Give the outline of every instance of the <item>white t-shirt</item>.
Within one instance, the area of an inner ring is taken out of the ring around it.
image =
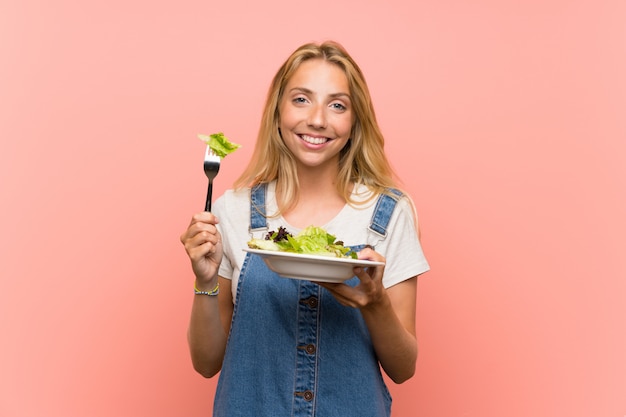
[[[428,271],[429,267],[418,238],[414,218],[413,207],[406,196],[398,201],[388,226],[386,239],[368,230],[376,202],[376,197],[366,204],[354,207],[346,204],[340,212],[325,225],[318,225],[343,242],[345,246],[351,246],[367,244],[374,246],[376,251],[384,256],[386,260],[383,283],[386,288]],[[267,231],[259,232],[254,236],[249,233],[250,217],[250,189],[237,190],[229,190],[216,200],[212,210],[219,220],[218,229],[222,236],[224,255],[218,275],[231,280],[233,297],[235,296],[239,276],[246,254],[247,243],[252,237],[263,238]],[[275,181],[267,186],[266,205],[267,220],[269,231],[276,230],[281,226],[294,235],[302,230],[292,226],[282,216],[270,217],[278,211],[275,196]],[[364,185],[355,187],[353,195],[363,200],[371,193]]]

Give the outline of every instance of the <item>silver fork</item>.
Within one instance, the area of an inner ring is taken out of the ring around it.
[[[205,206],[205,211],[211,211],[212,199],[212,195],[213,181],[218,173],[220,166],[221,158],[213,152],[213,150],[208,146],[207,146],[204,159],[204,171],[209,181],[208,184],[208,188]]]

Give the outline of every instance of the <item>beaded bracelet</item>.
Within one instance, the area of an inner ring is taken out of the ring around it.
[[[219,281],[214,288],[210,291],[209,292],[205,291],[200,291],[197,287],[195,283],[194,284],[194,294],[197,295],[217,296],[219,293]]]

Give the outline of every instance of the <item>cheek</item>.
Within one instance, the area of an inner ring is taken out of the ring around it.
[[[288,111],[279,111],[279,119],[278,123],[280,128],[285,130],[291,128],[296,124],[293,115],[293,113]]]
[[[289,114],[287,110],[286,112],[285,106],[283,102],[281,102],[278,107],[278,127],[283,128],[286,123],[285,123],[289,118]]]
[[[351,117],[349,117],[342,120],[341,121],[337,126],[338,131],[340,132],[341,136],[344,136],[349,137],[351,134],[354,125],[353,121]]]

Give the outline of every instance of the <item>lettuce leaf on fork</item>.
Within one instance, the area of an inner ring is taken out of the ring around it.
[[[199,138],[209,146],[218,157],[223,158],[227,155],[237,150],[241,145],[229,141],[222,132],[209,135],[198,134],[198,138]]]

